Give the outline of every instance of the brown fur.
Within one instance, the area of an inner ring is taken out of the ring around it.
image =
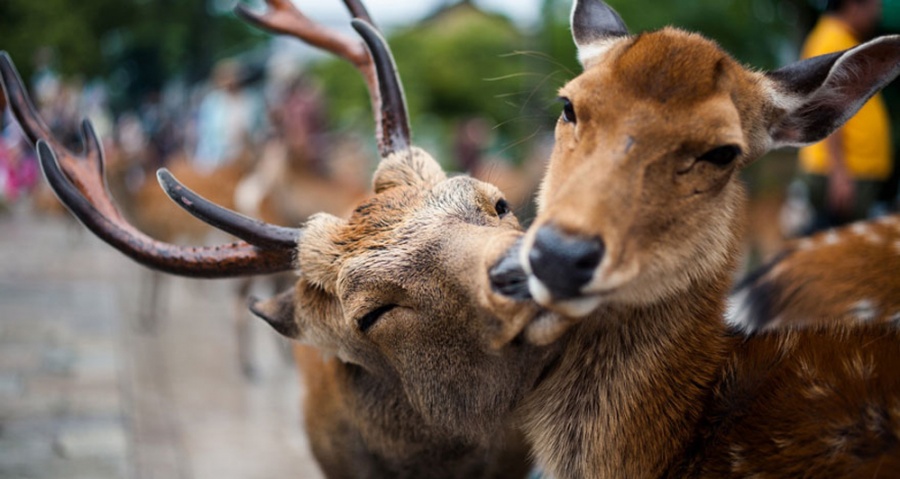
[[[876,220],[862,222],[789,242],[773,261],[747,277],[732,295],[730,321],[740,328],[751,330],[813,325],[823,323],[893,322],[900,325],[900,240],[900,216],[895,215]]]
[[[279,329],[320,351],[300,351],[298,360],[310,392],[306,405],[306,419],[314,454],[329,477],[523,477],[529,468],[525,446],[512,425],[511,411],[538,377],[544,357],[552,350],[518,343],[495,350],[486,339],[498,320],[485,296],[488,261],[517,237],[518,225],[513,215],[498,216],[493,207],[502,196],[495,187],[464,176],[447,179],[435,160],[416,148],[385,159],[376,174],[374,188],[377,194],[357,207],[348,221],[322,213],[309,220],[298,254],[300,277],[291,296],[277,298],[261,308],[274,313],[285,300],[292,304],[268,319],[288,323]],[[364,332],[356,320],[385,305],[396,305]],[[505,304],[509,309],[532,318],[537,312],[533,306]]]
[[[809,105],[801,110],[803,122],[794,122],[787,88],[762,74],[744,69],[711,42],[698,36],[670,29],[609,41],[601,35],[580,35],[612,43],[591,49],[601,58],[588,58],[586,71],[560,90],[573,104],[577,122],[558,122],[555,147],[540,195],[540,211],[523,242],[520,258],[531,279],[530,289],[539,303],[570,316],[553,332],[564,353],[519,410],[539,462],[556,478],[669,477],[896,477],[900,470],[900,381],[894,371],[900,362],[900,331],[890,325],[822,328],[742,336],[728,330],[724,322],[725,299],[743,235],[745,195],[737,171],[798,128],[821,128]],[[549,223],[568,234],[603,238],[605,255],[579,296],[558,301],[529,267],[536,230]],[[741,153],[733,162],[719,166],[698,159],[706,152],[723,145],[739,146]],[[536,325],[522,325],[525,338]]]

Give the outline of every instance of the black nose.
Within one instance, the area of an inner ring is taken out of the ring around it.
[[[489,277],[492,289],[497,293],[518,300],[531,299],[527,282],[528,278],[519,260],[522,238],[520,237],[512,247],[504,253],[503,257],[489,269]]]
[[[579,296],[582,287],[589,283],[595,270],[601,261],[605,250],[602,240],[598,237],[587,237],[568,234],[553,225],[544,225],[537,232],[534,243],[529,253],[529,261],[533,273],[550,291],[556,299],[566,299]]]

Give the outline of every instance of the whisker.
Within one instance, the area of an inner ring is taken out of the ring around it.
[[[531,134],[519,140],[508,145],[499,151],[498,154],[501,154],[515,147],[527,142],[531,140],[535,137],[545,128],[539,127]]]
[[[490,77],[481,79],[484,81],[499,81],[511,79],[515,78],[528,77],[534,77],[541,76],[543,73],[535,72],[521,72],[517,73],[513,73],[496,77]]]
[[[538,59],[543,60],[560,68],[573,77],[578,74],[552,56],[544,52],[525,50],[518,50],[506,54],[502,54],[501,58],[516,56],[527,56]]]

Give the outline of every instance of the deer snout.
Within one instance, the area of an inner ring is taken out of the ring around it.
[[[547,223],[538,229],[532,246],[528,254],[529,265],[534,276],[548,289],[555,299],[560,300],[575,298],[581,295],[581,289],[590,282],[604,255],[605,247],[601,237],[586,237],[565,232],[555,225]]]
[[[492,290],[497,293],[516,300],[521,300],[532,299],[528,288],[528,276],[522,266],[520,259],[520,251],[522,243],[522,237],[520,237],[513,246],[508,249],[503,255],[489,270],[489,277]]]

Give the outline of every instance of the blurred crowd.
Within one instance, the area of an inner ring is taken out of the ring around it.
[[[54,69],[53,53],[45,49],[37,51],[29,87],[41,114],[60,140],[76,150],[80,147],[79,120],[89,117],[103,141],[111,190],[128,211],[129,198],[152,209],[152,195],[160,196],[153,177],[158,168],[180,169],[179,178],[209,178],[210,188],[200,193],[220,197],[220,203],[273,222],[296,224],[318,210],[341,214],[366,191],[376,155],[368,132],[357,137],[343,129],[339,135],[328,131],[329,112],[321,90],[303,72],[296,60],[275,55],[262,67],[232,58],[218,62],[205,81],[191,85],[173,80],[160,90],[144,93],[137,108],[113,113],[107,85],[100,81],[84,82],[62,78]],[[878,95],[845,127],[820,145],[784,154],[798,159],[771,163],[794,164],[796,168],[775,167],[777,195],[754,194],[750,243],[760,259],[772,254],[786,237],[797,236],[897,209],[897,159],[888,112],[897,108]],[[531,203],[553,140],[549,132],[530,142],[528,157],[515,161],[497,151],[495,121],[474,115],[457,118],[445,164],[450,170],[462,171],[500,186],[525,222],[533,210]],[[40,178],[34,153],[6,106],[0,104],[0,205],[9,205],[27,199],[41,211],[62,210]],[[851,47],[874,35],[882,13],[880,0],[831,0],[800,53],[806,57]]]
[[[28,86],[41,116],[58,139],[74,151],[79,151],[81,139],[80,124],[83,117],[90,120],[102,141],[111,189],[126,196],[137,193],[158,168],[187,165],[199,175],[211,175],[225,167],[238,167],[245,177],[260,164],[287,161],[298,162],[312,174],[328,179],[334,174],[351,174],[357,177],[338,180],[359,183],[369,172],[364,159],[344,157],[327,163],[325,157],[338,150],[347,151],[346,144],[357,140],[347,136],[335,140],[325,132],[324,106],[316,89],[296,69],[287,75],[274,64],[265,75],[236,60],[228,59],[217,64],[207,81],[186,87],[174,81],[162,91],[149,92],[143,96],[138,108],[112,113],[107,86],[101,81],[83,82],[63,78],[54,71],[51,53],[41,49],[35,57],[35,72]],[[35,195],[35,207],[53,209],[52,202],[40,198],[50,194],[39,181],[39,170],[33,149],[3,99],[0,144],[0,203],[7,206]],[[361,172],[340,165],[354,161]]]

